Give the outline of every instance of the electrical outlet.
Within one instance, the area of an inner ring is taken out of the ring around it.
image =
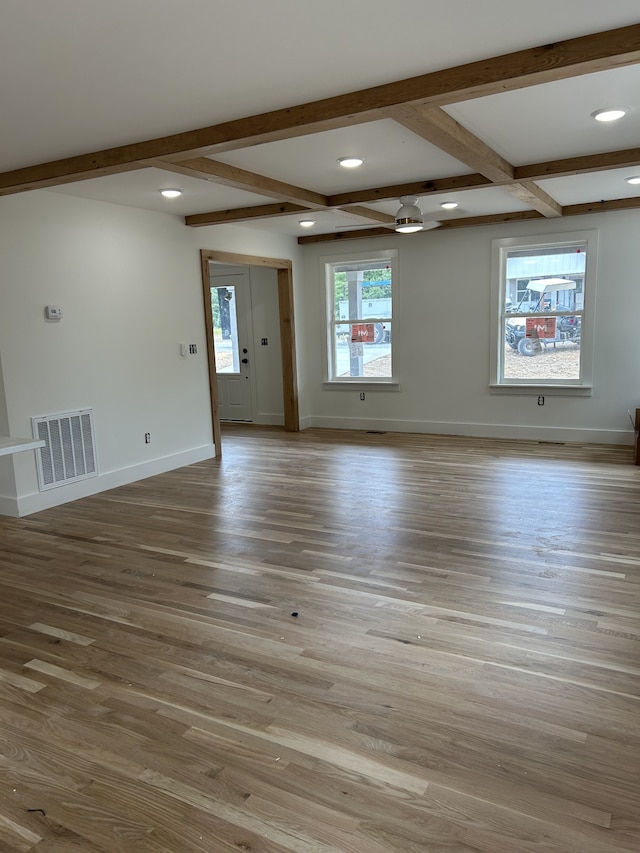
[[[545,397],[541,395],[539,395],[537,401],[538,406],[543,406],[545,402]]]
[[[366,397],[366,396],[365,392],[360,392],[359,397],[359,398],[361,401],[365,401]]]
[[[150,434],[151,433],[147,432],[144,434],[144,438],[145,444],[149,444],[151,440]]]
[[[263,346],[267,346],[268,344],[268,339],[267,337],[263,337],[262,339],[261,337],[261,345]]]
[[[197,354],[197,345],[195,344],[189,344],[189,354],[194,355],[192,354]]]

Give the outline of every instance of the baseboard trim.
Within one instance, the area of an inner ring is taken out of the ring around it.
[[[43,492],[37,492],[14,499],[0,497],[0,513],[14,517],[21,517],[86,497],[162,473],[206,460],[215,457],[215,444],[208,444],[203,446],[129,467],[100,474],[96,477]]]
[[[0,496],[0,516],[18,517],[17,499],[5,496]]]
[[[598,444],[633,445],[634,435],[632,430],[576,428],[474,423],[417,421],[382,419],[348,418],[319,416],[311,416],[304,428],[314,427],[336,429],[368,430],[445,435],[454,435],[485,438],[513,439]]]

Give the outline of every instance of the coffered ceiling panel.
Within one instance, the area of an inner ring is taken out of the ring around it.
[[[626,178],[634,176],[640,177],[640,166],[633,169],[628,168],[593,174],[561,177],[538,182],[542,187],[563,205],[583,204],[595,201],[608,200],[615,198],[626,199],[638,198],[640,191],[639,186],[626,183]]]
[[[177,176],[154,167],[128,173],[110,175],[51,188],[51,191],[73,196],[177,215],[183,217],[192,213],[201,213],[212,209],[221,210],[252,205],[270,204],[274,199],[259,194],[231,188],[218,184],[212,185],[205,181],[183,176]],[[166,199],[159,194],[162,188],[179,187],[183,193],[180,198]]]
[[[331,194],[378,185],[381,177],[386,184],[404,183],[418,178],[429,179],[473,172],[469,167],[390,119],[386,119],[242,149],[228,154],[222,154],[213,158],[245,169],[316,190],[325,194]],[[365,160],[359,169],[343,169],[338,164],[338,159],[355,153]]]
[[[530,163],[640,146],[640,70],[637,64],[628,67],[609,70],[467,101],[444,107],[445,111],[477,135],[514,165]],[[624,120],[608,124],[595,121],[591,115],[594,111],[614,105],[626,107],[629,111]]]

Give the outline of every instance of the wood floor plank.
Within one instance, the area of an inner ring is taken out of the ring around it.
[[[640,469],[633,465],[632,448],[323,430],[286,433],[279,428],[225,426],[225,455],[20,519],[0,518],[0,848],[3,853],[578,853],[638,853],[640,837]]]

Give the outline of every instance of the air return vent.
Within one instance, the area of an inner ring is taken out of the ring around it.
[[[36,452],[39,486],[42,491],[72,482],[97,476],[97,467],[92,408],[83,410],[32,418],[32,427],[34,437],[45,441],[45,446],[40,448]]]

